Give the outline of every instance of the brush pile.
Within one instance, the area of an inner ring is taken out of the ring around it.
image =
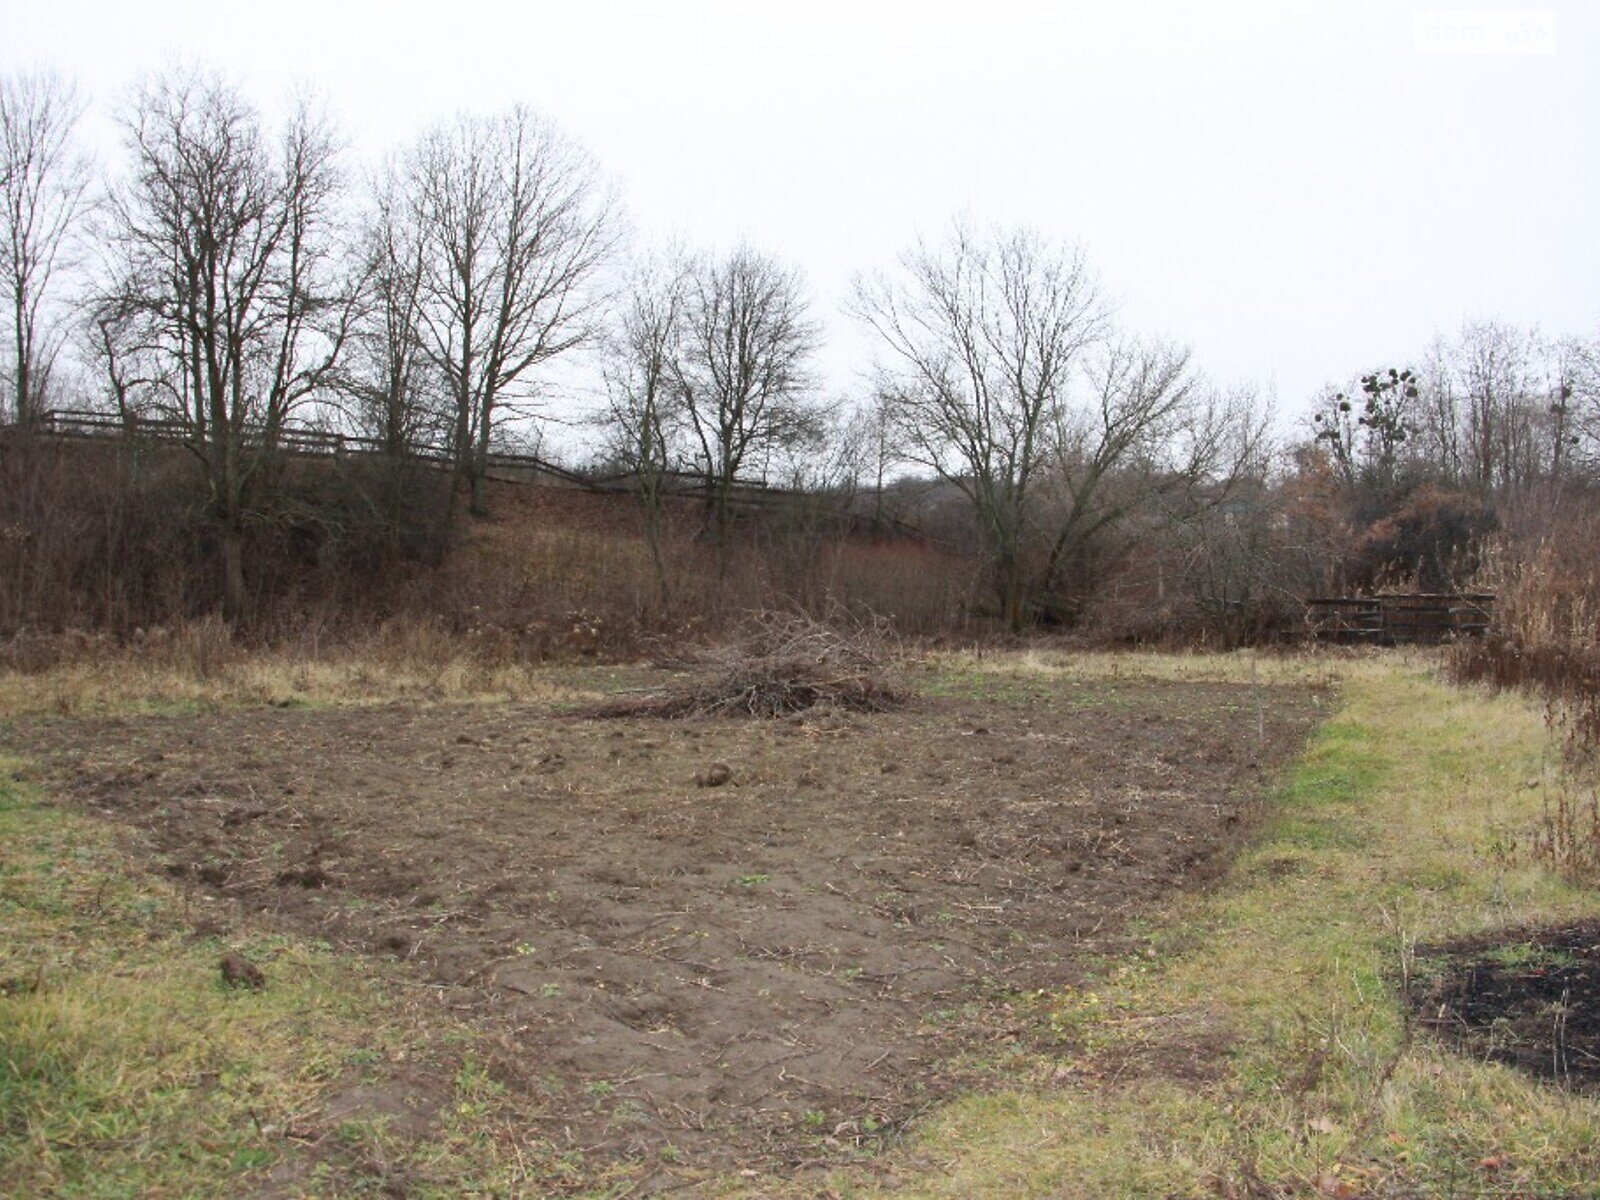
[[[887,669],[894,656],[892,638],[882,620],[845,617],[824,623],[804,615],[769,611],[750,617],[735,640],[697,655],[698,678],[678,690],[603,706],[597,716],[715,717],[720,716],[775,718],[818,708],[882,713],[902,706],[906,696],[887,679]]]

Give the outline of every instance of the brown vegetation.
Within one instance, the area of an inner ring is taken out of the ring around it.
[[[860,620],[838,612],[828,625],[802,615],[766,612],[751,617],[734,641],[715,646],[698,655],[705,678],[639,700],[614,702],[596,710],[596,715],[682,717],[741,716],[776,718],[820,708],[850,712],[888,712],[905,703],[905,691],[889,680],[890,638],[884,623],[875,618]]]
[[[1457,679],[1531,692],[1548,700],[1547,720],[1563,732],[1566,754],[1577,771],[1547,794],[1543,821],[1527,840],[1536,856],[1564,874],[1581,879],[1600,879],[1600,786],[1595,783],[1600,758],[1600,517],[1582,509],[1555,515],[1542,512],[1532,528],[1522,527],[1498,538],[1489,551],[1486,578],[1499,594],[1490,630],[1485,638],[1456,646],[1450,664]]]
[[[1577,751],[1600,751],[1600,557],[1600,516],[1577,510],[1549,520],[1540,531],[1500,538],[1492,547],[1484,576],[1498,594],[1490,634],[1480,642],[1458,647],[1453,666],[1460,679],[1537,691],[1564,705]]]
[[[450,481],[446,473],[417,468],[404,521],[397,527],[382,501],[388,478],[381,460],[289,459],[280,473],[280,501],[249,528],[243,553],[252,616],[231,626],[246,644],[313,644],[325,652],[336,644],[418,636],[453,641],[448,653],[494,667],[525,661],[637,657],[658,639],[697,641],[729,630],[748,612],[769,608],[819,612],[835,606],[878,613],[909,634],[941,632],[965,621],[969,589],[958,558],[920,538],[880,538],[798,507],[761,509],[743,515],[728,577],[718,578],[717,551],[699,537],[703,512],[692,499],[669,500],[660,518],[668,572],[665,601],[631,495],[489,482],[495,515],[449,527],[438,521]],[[222,608],[219,577],[207,564],[216,547],[197,483],[180,448],[129,443],[32,443],[0,440],[0,653],[9,666],[27,671],[113,649],[143,656],[149,647],[215,641],[214,634],[182,632]]]

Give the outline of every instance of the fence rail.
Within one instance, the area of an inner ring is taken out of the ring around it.
[[[198,437],[194,425],[179,420],[73,410],[52,410],[41,413],[34,427],[35,434],[61,438],[110,438],[179,444],[194,443]],[[526,472],[546,476],[583,489],[600,492],[631,491],[637,487],[637,477],[630,472],[598,473],[572,470],[537,455],[509,450],[490,450],[484,460],[490,470]],[[284,453],[339,458],[355,456],[383,457],[392,453],[382,440],[300,425],[284,425],[271,438],[276,449]],[[456,460],[451,447],[435,444],[421,444],[407,448],[403,457],[430,463],[449,463]],[[703,476],[675,470],[663,472],[668,488],[683,493],[706,490]],[[762,480],[739,479],[734,486],[741,493],[762,493],[777,498],[799,494],[786,489],[774,488]],[[247,426],[242,435],[246,445],[259,447],[268,439],[264,426]]]
[[[52,410],[41,413],[31,429],[32,435],[59,439],[143,441],[177,445],[194,444],[198,435],[193,425],[180,420],[78,410]],[[639,477],[633,472],[600,473],[576,471],[532,454],[497,449],[488,453],[484,463],[492,478],[507,482],[574,488],[594,493],[633,493],[639,489]],[[390,451],[382,440],[300,425],[283,425],[270,437],[273,445],[280,453],[337,459],[389,457]],[[818,499],[814,493],[772,486],[764,480],[736,479],[730,499],[735,506],[760,508]],[[867,517],[838,502],[831,504],[836,519],[865,524],[890,533],[929,540],[921,531],[894,517]],[[662,491],[676,497],[706,497],[712,487],[702,475],[670,469],[662,473]],[[425,443],[406,449],[406,459],[444,468],[456,460],[451,447]],[[268,441],[266,429],[252,425],[243,431],[244,443],[257,448]]]
[[[86,438],[106,437],[180,444],[196,441],[196,427],[181,420],[70,410],[53,410],[41,413],[35,432],[48,436]],[[300,425],[283,425],[271,437],[274,447],[282,452],[331,457],[354,455],[382,456],[390,452],[382,440]],[[592,478],[531,454],[496,449],[486,456],[490,467],[518,467],[539,471],[577,483],[591,483]],[[406,457],[433,462],[453,462],[454,456],[450,448],[431,443],[407,448]],[[241,432],[246,445],[259,446],[269,439],[265,426],[249,425]]]

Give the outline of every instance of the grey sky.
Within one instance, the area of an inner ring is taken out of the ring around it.
[[[298,80],[324,91],[358,154],[375,156],[441,115],[526,100],[586,142],[616,181],[641,234],[676,233],[693,243],[725,244],[742,236],[803,266],[833,343],[826,363],[833,390],[845,389],[868,350],[838,311],[853,271],[887,265],[919,229],[936,233],[961,210],[1082,242],[1129,326],[1186,340],[1213,377],[1272,385],[1287,412],[1300,412],[1317,385],[1420,353],[1435,332],[1483,315],[1589,335],[1600,329],[1599,5],[1539,4],[1535,32],[1552,54],[1425,54],[1445,44],[1411,4],[889,4],[370,3],[0,0],[0,68],[49,63],[79,78],[103,112],[138,73],[176,56],[217,66],[267,104]]]

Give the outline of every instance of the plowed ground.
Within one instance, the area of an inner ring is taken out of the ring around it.
[[[1130,918],[1218,874],[1253,822],[1270,770],[1294,752],[1320,708],[1311,692],[1266,687],[1261,738],[1256,691],[1241,685],[1149,682],[957,684],[922,679],[921,694],[905,711],[867,716],[822,712],[777,721],[593,719],[543,706],[422,706],[234,711],[184,716],[15,722],[0,740],[38,765],[53,795],[121,824],[151,867],[306,935],[397,960],[400,973],[495,1034],[498,1078],[534,1098],[548,1139],[603,1156],[670,1155],[704,1165],[803,1161],[877,1140],[964,1082],[986,1048],[1015,1035],[1007,1014],[1017,992],[1074,982],[1095,952],[1116,948]],[[731,777],[718,787],[697,784],[719,762]]]

